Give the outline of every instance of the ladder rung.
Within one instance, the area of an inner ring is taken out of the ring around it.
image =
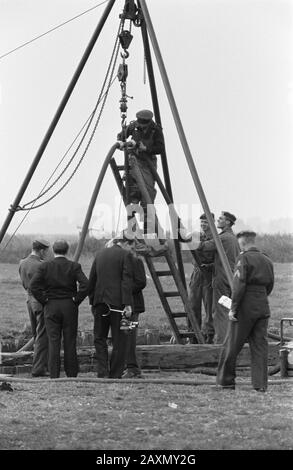
[[[172,312],[172,317],[174,318],[178,318],[187,317],[187,316],[186,312]]]
[[[125,166],[123,165],[117,165],[117,169],[120,171],[124,170],[125,168]]]
[[[180,296],[180,293],[177,291],[167,291],[169,292],[165,292],[163,293],[165,297],[176,297]]]
[[[167,271],[156,271],[157,276],[168,276],[172,275],[171,271],[165,270]]]

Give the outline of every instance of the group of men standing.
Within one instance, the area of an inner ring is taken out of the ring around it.
[[[208,224],[206,214],[200,215],[200,226],[201,230],[199,247],[195,250],[196,257],[196,261],[189,285],[189,297],[193,313],[198,323],[202,330],[206,343],[213,343],[222,344],[226,335],[228,323],[226,308],[218,303],[219,299],[224,295],[231,298],[231,289]],[[232,229],[236,219],[234,215],[226,211],[221,213],[217,221],[217,226],[220,230],[219,237],[221,241],[229,263],[230,267],[233,272],[236,259],[240,252],[239,246],[237,238]],[[202,320],[202,301],[203,301],[206,314],[204,322]]]
[[[201,223],[201,238],[199,246],[195,251],[196,255],[196,262],[191,276],[189,298],[193,313],[203,333],[206,343],[215,343],[223,345],[220,355],[217,376],[217,385],[223,389],[235,389],[236,367],[237,356],[246,342],[249,343],[251,355],[251,372],[252,386],[256,391],[265,392],[267,388],[268,366],[268,345],[267,334],[270,312],[268,297],[272,291],[274,284],[274,272],[273,263],[267,255],[258,250],[255,244],[256,233],[252,231],[243,231],[235,235],[231,229],[236,220],[235,216],[228,212],[222,212],[217,222],[217,227],[221,230],[219,236],[233,274],[232,288],[229,283],[213,239],[210,234],[205,213],[200,217]],[[223,295],[232,300],[230,309],[218,302]],[[203,323],[201,312],[203,302],[206,315]]]
[[[35,340],[32,373],[33,377],[48,376],[57,379],[60,375],[60,354],[62,337],[64,352],[64,369],[67,377],[76,377],[78,373],[78,363],[76,349],[76,344],[78,325],[78,306],[88,296],[94,318],[94,344],[96,350],[98,377],[122,378],[141,377],[141,371],[136,358],[136,328],[129,331],[120,328],[121,314],[132,322],[137,322],[139,313],[144,312],[144,300],[142,291],[146,284],[144,265],[133,249],[134,241],[126,238],[123,233],[114,239],[110,247],[106,247],[98,252],[92,264],[89,279],[85,275],[80,264],[67,258],[69,246],[65,240],[58,240],[52,245],[54,258],[47,261],[45,259],[50,244],[43,240],[34,240],[31,254],[20,262],[19,271],[22,282],[27,294],[27,304]],[[108,359],[108,346],[107,342],[110,326],[113,346],[110,363]]]
[[[43,261],[50,244],[43,240],[35,240],[31,254],[21,262],[19,272],[28,296],[27,302],[35,343],[32,373],[34,377],[46,375],[48,366],[50,377],[55,378],[60,376],[60,352],[62,333],[64,346],[64,368],[67,376],[76,376],[78,372],[76,349],[79,304],[88,296],[94,318],[94,343],[96,350],[99,377],[123,378],[140,377],[141,373],[136,357],[136,329],[127,335],[120,325],[121,314],[130,321],[137,321],[139,313],[145,310],[142,292],[147,283],[143,262],[137,256],[134,247],[135,241],[125,237],[124,231],[122,236],[115,239],[110,247],[106,247],[97,254],[91,268],[88,280],[80,264],[67,259],[68,243],[64,240],[57,240],[53,246],[54,259]],[[252,361],[252,382],[255,389],[264,391],[267,385],[267,332],[269,309],[267,298],[273,287],[274,278],[273,265],[270,259],[255,247],[255,233],[248,231],[235,235],[232,228],[237,218],[229,212],[223,211],[217,221],[220,240],[234,276],[231,289],[205,214],[200,217],[201,234],[199,246],[194,250],[195,262],[189,288],[189,298],[193,314],[202,330],[206,343],[223,344],[218,371],[218,384],[225,388],[234,388],[236,358],[246,340],[250,342]],[[153,112],[143,109],[136,114],[137,119],[118,135],[117,147],[122,150],[128,148],[130,168],[128,178],[130,204],[140,204],[144,212],[144,221],[148,221],[147,201],[136,179],[135,162],[140,170],[149,199],[153,204],[156,194],[154,172],[156,168],[157,154],[161,154],[164,148],[164,139],[161,127],[153,121]],[[110,363],[108,359],[107,338],[111,326],[113,348]],[[218,300],[223,296],[232,298],[232,305],[230,312]],[[202,302],[205,309],[205,320],[202,319]],[[148,233],[146,225],[143,233]]]

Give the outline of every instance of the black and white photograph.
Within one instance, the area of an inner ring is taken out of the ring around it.
[[[0,0],[0,360],[0,455],[22,464],[57,463],[63,450],[68,464],[103,466],[228,464],[230,451],[238,451],[243,464],[253,462],[256,450],[262,458],[280,465],[293,443],[293,0]]]

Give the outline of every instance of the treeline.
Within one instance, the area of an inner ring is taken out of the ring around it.
[[[286,262],[293,262],[293,234],[262,234],[257,236],[257,245],[261,251],[265,252],[275,262],[285,263]],[[30,253],[32,241],[38,237],[31,235],[15,235],[5,249],[5,246],[10,238],[8,234],[4,239],[0,253],[0,262],[5,263],[18,263],[20,259],[24,258]],[[87,237],[82,252],[83,257],[87,257],[92,258],[96,252],[103,248],[105,244],[108,240],[104,238],[102,239],[97,239],[93,237]],[[67,236],[62,236],[70,243],[70,257],[72,257],[76,249],[78,242],[77,236]],[[190,261],[190,253],[187,251],[183,251],[183,261]],[[56,238],[63,238],[59,236],[50,236],[46,237],[42,237],[53,243]],[[169,245],[173,250],[173,244],[170,240]]]

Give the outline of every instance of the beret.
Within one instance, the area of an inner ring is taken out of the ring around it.
[[[249,237],[254,238],[256,237],[256,233],[254,231],[244,230],[245,231],[240,231],[237,235],[236,234],[237,238],[245,237]]]
[[[235,223],[236,219],[236,217],[232,214],[226,211],[223,211],[222,214],[229,220],[233,223]]]
[[[205,213],[204,213],[200,216],[200,220],[207,220],[207,217]],[[211,213],[212,218],[214,219],[215,217],[214,218],[214,213]]]

